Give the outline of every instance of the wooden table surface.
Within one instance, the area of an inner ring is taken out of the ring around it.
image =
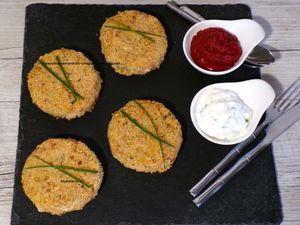
[[[6,225],[10,224],[10,219],[14,180],[15,158],[16,152],[18,129],[21,74],[22,64],[24,24],[25,10],[26,5],[37,2],[60,3],[69,3],[86,4],[90,3],[99,4],[103,3],[108,4],[112,3],[135,4],[154,4],[165,3],[161,0],[151,1],[132,1],[101,0],[85,1],[81,0],[73,1],[69,0],[55,1],[19,1],[2,0],[0,4],[0,121],[0,225]],[[276,93],[280,93],[284,89],[299,76],[300,68],[300,0],[280,0],[276,1],[268,0],[240,1],[230,0],[226,1],[208,0],[202,0],[200,4],[209,4],[244,3],[250,6],[252,10],[253,18],[263,26],[266,32],[266,37],[263,43],[270,48],[277,59],[275,63],[261,70],[263,79],[270,83],[274,88]],[[276,167],[283,208],[284,220],[282,224],[287,225],[300,225],[300,122],[298,122],[273,143]],[[200,1],[188,1],[189,3],[200,3]],[[187,1],[179,1],[181,3],[186,3]]]

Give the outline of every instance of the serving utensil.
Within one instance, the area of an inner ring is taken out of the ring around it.
[[[195,96],[192,101],[190,109],[190,114],[193,124],[199,133],[204,137],[210,141],[219,144],[226,145],[230,145],[238,143],[244,140],[250,136],[254,131],[258,124],[262,116],[267,109],[271,104],[275,98],[275,94],[274,90],[267,82],[260,79],[252,79],[247,81],[237,82],[230,82],[218,83],[207,86],[199,91]],[[247,130],[243,136],[236,139],[231,140],[217,139],[203,132],[197,122],[196,116],[197,110],[197,106],[202,97],[204,93],[212,89],[213,88],[228,90],[235,92],[244,103],[252,109],[253,113],[252,118],[249,122]]]
[[[245,65],[250,67],[257,68],[263,67],[266,66],[275,61],[275,59],[272,54],[271,51],[261,46],[257,45],[252,50],[244,62]],[[174,1],[168,1],[166,4],[169,8],[189,21],[193,23],[197,23],[206,20],[202,16],[185,5],[180,6]]]
[[[268,65],[274,62],[275,60],[275,59],[271,51],[266,48],[262,47],[261,45],[257,45],[250,53],[246,59],[245,61],[253,65],[255,65],[258,67],[263,67]]]
[[[235,158],[239,155],[241,151],[243,151],[245,147],[249,144],[266,128],[268,124],[272,123],[274,121],[290,109],[296,105],[300,105],[298,100],[296,99],[300,97],[300,76],[292,83],[293,84],[277,98],[268,109],[265,120],[257,127],[253,134],[230,151],[222,160],[201,179],[195,186],[190,189],[190,192],[194,197],[200,193],[205,187],[209,183],[220,173],[221,173],[224,168]],[[300,114],[299,110],[297,113]]]

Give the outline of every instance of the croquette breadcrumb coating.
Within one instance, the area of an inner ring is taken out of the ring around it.
[[[159,141],[151,137],[126,118],[122,113],[122,111],[127,113],[130,117],[134,119],[144,128],[153,134],[157,134],[148,116],[135,101],[130,101],[121,109],[112,114],[112,118],[109,124],[107,134],[111,151],[114,158],[115,158],[126,167],[141,172],[152,173],[157,172],[161,173],[170,169],[178,154],[182,141],[182,134],[181,125],[173,114],[161,103],[148,100],[136,100],[149,114],[157,130],[159,138],[169,143],[174,146],[172,147],[162,143],[162,153],[161,151]]]
[[[36,147],[36,148],[26,160],[22,173],[22,183],[24,192],[37,208],[39,212],[46,212],[55,215],[61,215],[71,211],[80,210],[91,200],[96,196],[101,184],[103,177],[103,170],[101,165],[95,154],[82,142],[71,139],[52,138],[45,141]],[[57,166],[62,165],[76,168],[96,170],[98,173],[79,172],[72,170],[68,170],[66,171],[79,178],[91,186],[90,188],[86,187],[70,178],[70,177],[53,168],[35,168],[31,169],[29,168],[35,166],[48,165],[36,158],[38,157],[51,163]]]
[[[56,60],[56,56],[58,56],[74,90],[78,92],[84,99],[78,99],[76,102],[72,103],[73,97],[70,91],[59,81],[52,75],[37,61],[34,66],[28,75],[28,86],[32,101],[36,105],[43,111],[57,118],[64,118],[69,120],[74,118],[83,116],[87,112],[91,111],[96,102],[101,89],[102,79],[101,79],[98,71],[96,71],[92,63],[83,53],[68,49],[61,48],[63,49],[55,50],[40,57],[39,60],[41,60],[63,80],[65,79]]]
[[[134,10],[125,10],[107,19],[102,26],[100,30],[100,34],[101,50],[105,57],[106,62],[110,63],[116,72],[122,75],[128,76],[133,75],[143,75],[155,69],[159,68],[164,59],[168,46],[166,33],[160,21],[155,17],[146,13]],[[129,27],[132,29],[139,31],[147,32],[142,35],[129,31],[111,28],[114,27]],[[146,33],[155,34],[154,35],[150,35]]]

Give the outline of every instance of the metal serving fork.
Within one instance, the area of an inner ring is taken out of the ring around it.
[[[296,100],[300,95],[300,76],[292,84],[292,85],[277,98],[268,109],[265,120],[258,126],[251,136],[239,144],[228,153],[221,161],[202,178],[197,184],[190,189],[190,192],[194,197],[200,193],[208,183],[212,181],[224,168],[227,165],[250,143],[266,128],[268,124],[276,120],[280,116],[294,106],[300,102]]]

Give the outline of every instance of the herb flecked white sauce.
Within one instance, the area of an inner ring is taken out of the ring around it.
[[[211,88],[202,94],[196,106],[196,120],[198,125],[203,132],[212,137],[221,140],[235,140],[239,138],[244,136],[248,129],[251,119],[252,121],[253,111],[249,106],[245,104],[239,96],[234,92],[230,90],[215,88]]]

